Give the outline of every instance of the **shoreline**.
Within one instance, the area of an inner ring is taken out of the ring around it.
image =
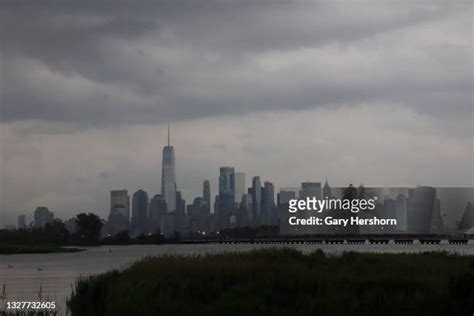
[[[38,254],[61,253],[71,253],[84,251],[87,250],[74,246],[66,246],[44,245],[37,245],[39,246],[31,245],[20,245],[10,244],[6,245],[1,243],[0,248],[0,255],[6,255],[29,254]]]

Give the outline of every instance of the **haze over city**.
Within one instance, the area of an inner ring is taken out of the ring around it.
[[[110,211],[110,190],[126,189],[132,192],[142,188],[152,195],[161,191],[162,148],[167,144],[167,124],[171,125],[171,142],[175,150],[177,186],[188,203],[201,194],[203,180],[210,180],[212,196],[217,193],[219,167],[229,165],[246,174],[246,188],[256,174],[278,187],[294,187],[305,181],[330,181],[331,185],[408,186],[423,184],[434,186],[474,186],[472,1],[409,3],[289,1],[258,3],[247,1],[186,2],[182,4],[139,2],[133,7],[125,3],[97,2],[59,4],[53,1],[38,4],[4,1],[0,7],[1,66],[0,71],[1,142],[0,225],[16,222],[17,214],[31,214],[35,207],[45,205],[59,217],[68,218],[81,211],[93,211],[105,218]]]

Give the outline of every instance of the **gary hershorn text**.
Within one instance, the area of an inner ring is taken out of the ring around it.
[[[312,216],[308,218],[298,218],[295,216],[289,217],[289,224],[293,226],[299,225],[304,226],[341,226],[345,227],[350,225],[351,226],[380,226],[378,225],[387,226],[397,226],[397,219],[387,219],[374,217],[372,218],[361,218],[356,216],[348,218],[335,218],[328,216],[323,218]]]

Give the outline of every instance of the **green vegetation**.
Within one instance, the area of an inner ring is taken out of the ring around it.
[[[113,271],[78,281],[68,305],[73,315],[300,315],[472,315],[474,311],[474,258],[443,253],[405,254],[364,254],[349,252],[339,256],[329,256],[320,251],[307,255],[294,250],[262,250],[245,253],[237,253],[184,257],[169,256],[145,258],[123,271]]]

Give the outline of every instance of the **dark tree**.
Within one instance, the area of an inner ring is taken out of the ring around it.
[[[103,224],[100,218],[96,214],[90,213],[89,214],[81,213],[76,216],[76,218],[78,229],[75,235],[79,242],[84,243],[97,243],[100,236]]]
[[[69,241],[69,233],[65,226],[63,222],[57,219],[50,223],[47,223],[44,228],[44,238],[49,242],[64,244],[67,244]]]

